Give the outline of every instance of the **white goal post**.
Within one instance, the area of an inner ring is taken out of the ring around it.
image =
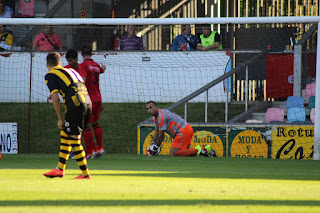
[[[315,115],[315,121],[314,130],[315,134],[314,135],[314,160],[320,160],[320,119],[319,121],[320,115],[320,111],[319,113],[320,105],[320,96],[319,92],[317,94],[316,92]],[[317,42],[318,40],[317,47],[317,54],[316,71],[316,91],[319,91],[320,91],[320,74],[319,76],[320,70],[320,59],[319,55],[320,51],[320,45],[319,43],[320,39],[320,35],[319,31],[320,27],[320,21],[319,20],[318,25]]]
[[[288,24],[293,23],[318,23],[317,44],[317,56],[320,56],[320,43],[319,45],[320,37],[319,33],[320,25],[320,16],[313,16],[297,17],[291,16],[293,17],[263,17],[229,18],[141,18],[137,19],[127,18],[113,18],[115,19],[107,18],[0,18],[0,25],[26,25],[30,26],[41,25],[79,25],[167,25],[198,24],[276,24],[284,23]],[[320,105],[320,93],[316,93],[315,110],[314,139],[314,160],[320,160],[320,111],[319,113]],[[317,57],[316,66],[316,91],[320,91],[320,57]]]

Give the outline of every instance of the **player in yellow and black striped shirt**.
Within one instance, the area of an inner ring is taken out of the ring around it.
[[[69,157],[71,151],[74,153],[76,161],[82,172],[83,173],[75,178],[78,179],[91,179],[87,166],[87,163],[84,150],[81,144],[81,138],[83,130],[87,127],[92,109],[92,104],[82,77],[75,70],[62,67],[60,54],[56,53],[49,53],[47,56],[47,66],[49,71],[45,77],[45,81],[50,91],[52,97],[53,105],[57,115],[58,119],[57,125],[60,130],[61,128],[61,142],[58,166],[51,171],[43,174],[44,176],[52,178],[57,177],[63,177],[65,173],[66,163]],[[63,97],[65,109],[65,118],[63,121],[60,105],[59,93]]]

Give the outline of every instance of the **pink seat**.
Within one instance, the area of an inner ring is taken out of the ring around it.
[[[306,85],[305,93],[306,99],[306,103],[308,103],[310,95],[311,96],[315,96],[316,86],[316,84],[315,83],[311,83]]]
[[[284,109],[278,108],[268,108],[266,112],[266,122],[269,123],[273,121],[284,121]]]
[[[311,123],[315,123],[315,108],[312,108],[310,114],[310,120],[313,122]]]

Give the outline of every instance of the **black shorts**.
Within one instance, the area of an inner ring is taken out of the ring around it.
[[[89,119],[92,111],[92,105],[90,104],[84,104],[82,105],[74,108],[67,111],[65,115],[65,121],[63,131],[67,133],[69,135],[81,135],[83,131],[87,128]]]

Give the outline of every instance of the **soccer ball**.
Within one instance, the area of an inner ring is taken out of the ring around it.
[[[150,145],[146,150],[146,154],[144,155],[149,156],[155,156],[159,155],[160,151],[160,147],[157,152],[154,152],[150,150]]]

